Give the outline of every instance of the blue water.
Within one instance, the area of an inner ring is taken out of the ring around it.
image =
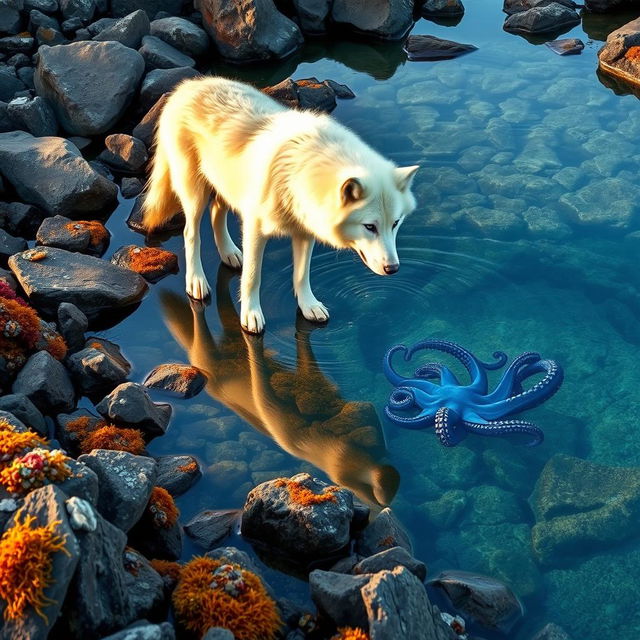
[[[135,314],[101,334],[120,344],[133,365],[132,380],[142,381],[149,370],[165,361],[190,362],[211,372],[208,392],[176,404],[170,431],[150,445],[151,454],[196,454],[205,472],[201,481],[178,501],[184,521],[203,508],[241,507],[251,486],[270,478],[306,471],[348,487],[372,506],[389,503],[412,536],[416,555],[428,563],[430,576],[447,567],[478,571],[506,580],[527,606],[526,619],[514,638],[527,639],[547,621],[558,622],[575,638],[609,640],[639,636],[640,616],[634,588],[640,578],[640,539],[626,516],[609,516],[609,526],[628,533],[623,542],[575,545],[569,557],[541,565],[531,549],[531,526],[536,522],[528,500],[544,465],[558,452],[611,466],[640,467],[640,409],[637,401],[640,289],[636,255],[640,245],[639,170],[640,104],[634,95],[618,95],[598,79],[596,54],[606,33],[635,16],[590,17],[564,37],[581,37],[587,45],[581,56],[559,58],[546,47],[503,32],[500,2],[473,0],[460,24],[451,28],[420,20],[413,31],[475,44],[479,50],[458,59],[431,63],[407,63],[398,44],[312,43],[298,56],[278,66],[246,71],[219,66],[211,70],[266,85],[288,76],[329,78],[350,85],[357,99],[340,103],[333,115],[398,164],[422,166],[415,183],[418,207],[399,232],[400,273],[388,279],[374,275],[353,255],[319,248],[311,264],[315,293],[332,311],[329,326],[314,328],[298,320],[291,290],[291,258],[288,243],[274,240],[268,247],[263,272],[263,304],[268,329],[263,339],[247,338],[237,329],[237,277],[219,266],[209,229],[204,227],[204,264],[210,282],[219,284],[209,307],[191,307],[183,291],[183,273],[156,284]],[[381,418],[391,388],[382,375],[381,358],[389,346],[430,336],[457,341],[485,360],[498,348],[512,357],[530,349],[561,362],[567,377],[556,397],[526,416],[545,430],[545,444],[532,449],[472,436],[452,450],[442,447],[431,432],[401,430]],[[133,203],[128,201],[109,219],[113,248],[144,239],[125,228],[124,221]],[[270,572],[268,577],[300,602],[308,598],[303,583]],[[162,244],[183,258],[181,237],[173,237]],[[196,551],[187,544],[185,557]]]

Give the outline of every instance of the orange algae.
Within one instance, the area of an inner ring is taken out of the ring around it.
[[[93,220],[84,220],[67,223],[64,227],[73,235],[77,235],[81,232],[86,230],[89,231],[90,237],[90,245],[92,248],[96,248],[105,243],[109,239],[109,234],[104,225],[97,221]]]
[[[163,577],[167,577],[173,582],[178,582],[181,576],[182,566],[177,562],[158,559],[154,559],[150,561],[150,563],[153,569]]]
[[[101,426],[95,430],[88,433],[81,438],[79,446],[82,453],[88,453],[95,449],[100,449],[124,451],[137,455],[141,454],[145,448],[145,443],[142,434],[138,429],[126,428],[120,428],[113,425]]]
[[[183,567],[181,578],[172,596],[172,601],[178,621],[188,630],[202,635],[211,627],[223,627],[231,631],[237,640],[275,640],[276,635],[282,624],[275,602],[270,598],[260,578],[256,575],[224,559],[216,559],[205,557],[196,557]]]
[[[360,628],[347,627],[338,628],[338,633],[331,638],[331,640],[369,640],[369,635],[364,631]]]
[[[152,247],[136,247],[131,249],[128,256],[129,268],[142,275],[154,273],[161,269],[165,268],[174,258],[173,254],[165,250]]]
[[[32,262],[36,262],[40,261],[44,259],[49,255],[45,250],[34,249],[30,251],[23,254],[23,257],[27,260]]]
[[[624,55],[624,57],[628,60],[636,61],[640,61],[640,46],[633,46],[628,49]]]
[[[177,467],[176,470],[183,473],[195,473],[198,469],[198,465],[196,461],[193,460]]]
[[[397,546],[397,543],[398,545],[396,538],[392,535],[390,535],[383,538],[378,541],[378,546],[383,547],[390,547]]]
[[[280,487],[286,487],[292,501],[302,506],[309,506],[326,502],[338,502],[334,494],[340,489],[337,485],[325,487],[321,493],[317,494],[299,483],[286,478],[280,478],[275,481],[275,486]]]
[[[70,459],[60,450],[48,450],[40,448],[36,448],[21,456],[14,457],[9,465],[0,470],[0,484],[9,492],[13,494],[25,494],[46,484],[62,482],[73,474],[67,463]]]
[[[162,528],[170,528],[176,523],[179,516],[179,511],[172,497],[167,490],[156,485],[152,490],[150,498],[147,506],[147,510],[151,516],[154,524]]]
[[[16,517],[15,524],[3,534],[0,540],[0,596],[7,604],[4,614],[5,620],[16,620],[22,617],[27,606],[32,606],[38,615],[47,621],[42,609],[55,602],[44,596],[44,590],[53,583],[52,574],[52,554],[61,551],[70,556],[65,546],[65,536],[55,533],[60,521],[51,522],[45,527],[32,526],[36,516],[26,516],[22,522]]]
[[[0,470],[9,464],[11,459],[20,454],[24,454],[27,450],[39,447],[43,447],[47,445],[46,440],[31,431],[19,432],[15,431],[7,421],[0,419]]]

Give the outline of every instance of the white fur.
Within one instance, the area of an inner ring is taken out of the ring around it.
[[[193,298],[202,299],[211,291],[201,264],[199,227],[204,207],[212,195],[211,216],[216,245],[223,261],[231,267],[241,268],[241,324],[250,333],[260,333],[265,325],[259,295],[263,253],[269,236],[286,235],[292,238],[294,268],[293,287],[301,311],[307,319],[322,322],[329,318],[328,310],[313,294],[309,280],[310,259],[316,239],[337,248],[354,248],[370,269],[382,276],[399,264],[394,241],[400,224],[416,205],[409,186],[418,167],[398,168],[366,145],[360,138],[325,114],[287,109],[249,85],[220,78],[211,77],[186,81],[171,94],[160,116],[156,136],[156,154],[144,204],[144,220],[148,229],[157,228],[182,208],[185,215],[186,290]],[[228,208],[242,217],[244,257],[229,235],[226,222]],[[367,231],[364,225],[375,225],[376,232]]]

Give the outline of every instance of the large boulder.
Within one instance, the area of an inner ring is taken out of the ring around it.
[[[549,460],[542,471],[530,499],[530,503],[536,519],[532,532],[533,551],[540,562],[545,565],[565,564],[595,550],[638,537],[636,522],[640,516],[640,468],[610,467],[562,454],[558,454]]]
[[[579,6],[572,0],[504,0],[503,7],[504,12],[509,15],[526,11],[536,7],[543,7],[555,2],[571,9],[575,9]]]
[[[60,302],[70,302],[77,306],[87,317],[90,321],[99,319],[102,313],[130,307],[140,301],[147,289],[146,280],[134,272],[112,264],[99,258],[55,248],[48,247],[16,254],[10,258],[9,265],[32,304],[45,314],[54,318]]]
[[[117,202],[117,187],[110,181],[95,171],[82,156],[76,146],[63,138],[55,137],[41,137],[37,138],[26,132],[0,133],[0,172],[14,187],[19,195],[24,201],[39,206],[50,215],[60,214],[69,217],[97,216],[112,210]]]
[[[413,12],[414,4],[413,0],[379,0],[372,2],[365,0],[334,0],[331,16],[335,22],[346,25],[358,32],[373,37],[388,40],[400,40],[406,35],[413,25]]]
[[[514,33],[532,35],[551,33],[560,33],[580,24],[580,17],[574,10],[556,2],[543,6],[537,6],[526,11],[516,13],[505,19],[504,30]]]
[[[140,53],[118,42],[112,41],[100,42],[82,41],[69,44],[43,48],[39,50],[38,63],[34,79],[37,92],[51,104],[61,125],[68,133],[83,136],[103,133],[111,128],[120,118],[136,93],[145,68],[145,62]]]
[[[150,21],[145,11],[141,10],[137,10],[121,18],[95,35],[92,40],[101,41],[114,41],[119,42],[125,46],[134,49],[139,48],[143,37],[149,34],[150,30]]]
[[[203,19],[203,25],[221,55],[225,58],[237,63],[243,63],[284,58],[301,46],[303,42],[303,37],[297,25],[278,11],[275,6],[273,0],[201,0],[199,4]]]
[[[640,84],[640,17],[609,33],[605,44],[598,53],[600,68],[610,74],[636,85]]]
[[[208,35],[203,29],[187,19],[179,17],[168,17],[155,20],[150,25],[150,34],[160,39],[189,56],[203,56],[208,50],[210,45]]]

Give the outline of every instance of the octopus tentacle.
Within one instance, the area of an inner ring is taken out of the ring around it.
[[[463,426],[468,432],[486,436],[502,437],[508,435],[521,433],[533,436],[531,441],[524,446],[536,446],[542,443],[544,439],[544,434],[537,426],[530,422],[518,420],[508,420],[504,421],[494,421],[487,424],[481,424],[472,422],[464,421]]]
[[[417,378],[432,379],[439,379],[442,386],[443,385],[450,384],[460,386],[460,384],[454,373],[447,367],[439,363],[428,363],[419,367],[415,370],[414,375]]]
[[[384,410],[387,417],[393,422],[405,428],[414,429],[422,429],[428,427],[433,426],[434,422],[434,416],[432,412],[426,412],[424,411],[417,415],[411,417],[398,415],[392,412],[387,405]]]
[[[392,367],[392,359],[395,353],[405,351],[404,359],[409,360],[410,358],[408,349],[405,345],[401,344],[393,347],[387,351],[383,360],[383,371],[390,383],[397,387],[408,383],[412,380],[402,376]],[[428,393],[435,393],[439,386],[430,382],[425,378],[420,378],[419,382],[414,380],[421,389]]]
[[[492,355],[496,362],[491,363],[480,361],[479,362],[485,369],[490,370],[496,370],[501,368],[507,363],[508,357],[506,353],[501,351],[495,351]]]
[[[453,447],[463,440],[466,434],[465,430],[460,425],[460,418],[456,412],[449,408],[445,407],[440,407],[435,415],[435,432],[443,445],[449,447]]]
[[[398,387],[393,390],[389,398],[388,405],[390,409],[398,410],[407,409],[417,405],[414,392],[410,387]]]
[[[493,391],[486,396],[486,402],[489,403],[505,399],[513,393],[514,387],[520,384],[521,369],[531,363],[540,360],[540,354],[533,352],[525,352],[516,357],[505,371],[501,379]]]

